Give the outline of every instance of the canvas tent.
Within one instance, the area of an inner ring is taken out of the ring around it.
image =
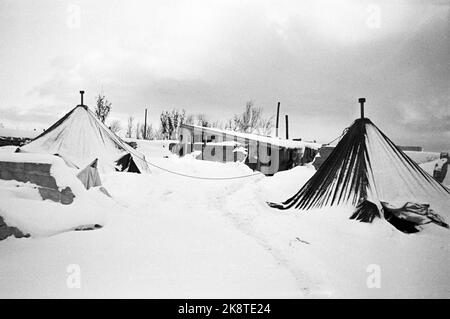
[[[450,190],[435,180],[421,168],[403,152],[367,118],[359,118],[348,129],[330,155],[316,172],[296,194],[281,204],[275,203],[268,203],[271,207],[282,209],[296,208],[304,211],[316,208],[344,205],[350,205],[356,208],[350,218],[370,223],[375,217],[386,219],[398,229],[407,233],[419,231],[421,224],[434,223],[448,228],[446,220],[450,212]]]
[[[125,156],[129,156],[137,169],[136,172],[144,173],[150,171],[144,157],[128,145],[112,132],[100,121],[96,117],[85,105],[78,105],[45,131],[34,139],[28,144],[24,145],[20,150],[25,152],[57,154],[74,164],[79,168],[83,168],[91,164],[93,160],[98,159],[98,167],[100,171],[108,171],[116,169],[116,161]]]

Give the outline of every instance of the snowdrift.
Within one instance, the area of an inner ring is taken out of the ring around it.
[[[47,199],[43,200],[40,190],[43,186],[28,182],[22,182],[15,180],[8,180],[0,179],[0,214],[8,226],[16,227],[24,233],[34,236],[46,236],[73,229],[83,225],[103,225],[106,221],[104,213],[108,206],[108,199],[97,187],[87,191],[82,183],[76,176],[78,170],[68,167],[62,158],[50,155],[25,153],[0,153],[0,161],[5,162],[18,163],[47,164],[51,165],[50,175],[54,179],[59,190],[69,187],[74,196],[73,202],[67,205]],[[104,204],[106,208],[101,208]]]

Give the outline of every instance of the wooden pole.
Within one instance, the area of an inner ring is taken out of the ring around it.
[[[144,134],[143,138],[144,140],[147,139],[147,107],[145,110],[145,114],[144,129]]]
[[[276,137],[278,137],[279,133],[279,118],[280,106],[280,102],[278,102],[277,110],[276,121]]]
[[[289,139],[289,125],[288,120],[288,116],[286,113],[285,117],[286,129],[286,139]]]
[[[361,119],[365,118],[364,117],[364,104],[366,100],[365,98],[359,98],[358,101],[360,104]]]

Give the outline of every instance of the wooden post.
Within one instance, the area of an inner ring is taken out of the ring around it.
[[[280,106],[280,102],[278,102],[277,110],[276,121],[276,137],[278,137],[279,129],[279,116]]]
[[[144,129],[144,134],[143,139],[146,140],[147,138],[147,107],[145,110],[145,114]]]
[[[286,113],[285,117],[286,129],[286,139],[289,139],[289,127],[288,120],[288,116]]]
[[[359,98],[358,101],[360,104],[361,115],[361,119],[365,118],[364,117],[364,104],[366,100],[365,98]]]
[[[194,132],[195,134],[195,130],[196,129],[192,128],[191,133],[191,153],[194,152],[195,137]]]
[[[233,158],[234,162],[237,162],[237,152],[232,153],[234,154]],[[238,140],[236,135],[234,135],[233,139],[236,143],[237,146],[237,140]]]

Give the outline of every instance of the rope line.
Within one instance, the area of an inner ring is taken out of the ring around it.
[[[342,138],[347,132],[349,128],[348,126],[347,128],[345,128],[341,134],[342,135],[340,135],[331,141],[327,143],[322,145],[323,146],[327,146],[331,144],[337,140]]]
[[[244,175],[239,176],[225,177],[206,177],[191,175],[174,171],[171,170],[160,166],[150,162],[145,159],[145,157],[142,157],[134,152],[134,151],[129,150],[132,154],[146,163],[151,166],[159,169],[166,172],[180,176],[188,178],[204,180],[230,180],[246,178],[257,176],[259,176],[262,174],[261,172]]]
[[[246,178],[256,176],[261,174],[260,172],[246,175],[229,177],[204,177],[191,175],[173,171],[162,167],[150,162],[145,159],[145,157],[141,157],[141,155],[136,153],[132,147],[123,140],[117,138],[117,136],[108,129],[105,129],[108,135],[115,140],[118,140],[125,144],[125,151],[128,151],[135,156],[146,163],[151,166],[172,174],[188,178],[204,180],[230,180]]]
[[[160,166],[150,162],[145,159],[145,157],[141,157],[140,155],[135,153],[133,148],[131,146],[130,149],[130,153],[131,153],[138,158],[146,163],[151,166],[172,174],[188,178],[204,180],[232,180],[239,179],[248,178],[261,175],[262,173],[260,172],[246,175],[227,177],[204,177],[186,174],[170,170],[171,169],[164,168]],[[339,139],[343,137],[347,132],[349,128],[350,127],[348,127],[343,130],[342,134],[330,142],[326,144],[323,144],[323,146],[327,146]]]

